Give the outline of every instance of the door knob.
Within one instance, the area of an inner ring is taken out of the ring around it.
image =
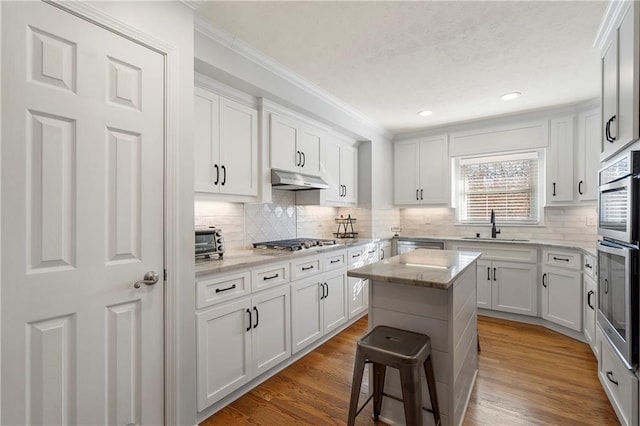
[[[143,280],[138,281],[134,284],[134,288],[140,288],[141,284],[152,285],[153,285],[157,283],[159,279],[159,275],[157,272],[153,271],[149,271],[144,275]]]

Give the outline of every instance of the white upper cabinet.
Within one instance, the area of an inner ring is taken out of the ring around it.
[[[322,177],[330,187],[322,190],[297,191],[296,196],[296,204],[301,205],[350,206],[357,206],[358,196],[357,175],[358,171],[357,160],[358,151],[356,141],[329,132],[321,143],[320,165]]]
[[[320,152],[321,142],[324,138],[324,131],[313,127],[295,119],[271,112],[270,119],[271,167],[278,169],[311,175],[320,176]]]
[[[573,200],[574,188],[573,190],[574,180],[573,166],[574,150],[574,115],[569,115],[551,120],[550,134],[551,134],[549,146],[547,153],[547,181],[546,196],[548,202],[569,201]]]
[[[563,204],[578,204],[583,201],[594,201],[597,197],[597,173],[600,166],[599,159],[600,110],[596,108],[578,114],[577,116],[573,114],[554,118],[550,120],[550,137],[546,163],[546,204],[551,205],[556,203]]]
[[[600,119],[600,108],[596,108],[592,110],[584,112],[578,115],[578,133],[575,156],[576,161],[575,166],[575,189],[574,194],[577,200],[582,201],[589,201],[597,199],[598,180],[598,169],[600,168],[599,155],[599,146],[601,122]]]
[[[396,205],[421,205],[440,204],[445,205],[450,202],[450,181],[448,149],[448,139],[446,135],[396,142],[394,146],[394,201]]]
[[[632,142],[640,137],[639,123],[640,107],[640,98],[639,93],[640,79],[640,6],[637,2],[617,2],[614,7],[619,7],[620,14],[613,14],[616,20],[602,50],[602,94],[601,98],[602,106],[602,119],[601,160],[605,160],[610,158]]]
[[[194,131],[194,188],[196,192],[203,192],[247,196],[256,196],[258,191],[258,156],[257,113],[256,109],[226,98],[204,89],[195,87],[195,95],[194,114],[195,118]]]

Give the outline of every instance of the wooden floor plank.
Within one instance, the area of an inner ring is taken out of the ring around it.
[[[619,422],[597,378],[597,363],[589,346],[543,327],[479,316],[478,325],[482,348],[479,357],[479,372],[464,422],[464,426],[487,425],[615,425]],[[254,389],[203,422],[203,426],[226,425],[344,425],[347,417],[356,340],[368,330],[365,317],[305,357]],[[371,404],[357,417],[357,425],[373,425]],[[365,401],[365,395],[361,395],[361,402]]]

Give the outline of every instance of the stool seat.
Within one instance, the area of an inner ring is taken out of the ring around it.
[[[420,371],[424,367],[431,405],[431,410],[436,425],[440,425],[440,418],[435,381],[431,357],[431,345],[429,336],[422,334],[387,326],[376,326],[358,341],[354,366],[348,422],[349,426],[355,424],[355,418],[373,397],[374,403],[374,419],[378,421],[381,410],[383,395],[403,402],[406,422],[409,426],[422,426],[422,399]],[[385,394],[383,390],[387,366],[399,369],[402,391],[402,399]],[[357,408],[365,363],[373,363],[373,393],[360,409]]]

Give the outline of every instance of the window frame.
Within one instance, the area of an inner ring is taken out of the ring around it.
[[[462,215],[464,211],[464,185],[461,174],[461,163],[487,163],[491,162],[515,160],[533,156],[537,157],[537,178],[535,184],[536,202],[538,206],[534,209],[536,217],[534,220],[509,220],[499,219],[499,226],[543,226],[545,198],[545,153],[544,149],[535,149],[537,150],[516,151],[495,153],[469,156],[453,157],[451,168],[452,195],[451,204],[455,211],[455,225],[468,225],[470,226],[489,223],[489,218],[485,221],[477,220],[470,220],[462,219]]]

